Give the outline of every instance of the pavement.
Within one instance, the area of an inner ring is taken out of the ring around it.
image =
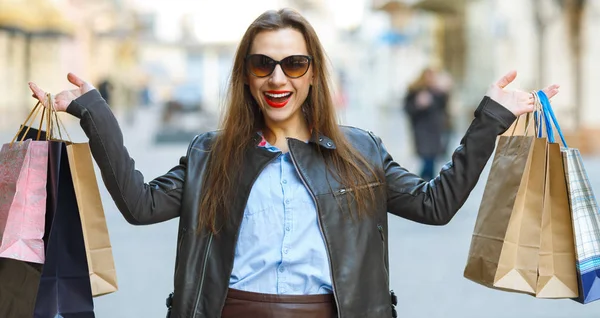
[[[395,216],[389,215],[389,234],[390,284],[400,300],[397,309],[399,317],[414,318],[582,318],[600,317],[600,302],[582,305],[571,300],[544,300],[525,295],[489,289],[465,279],[463,275],[473,229],[489,168],[489,163],[477,186],[460,211],[448,225],[441,227],[421,225]],[[127,223],[118,211],[97,174],[112,243],[119,284],[119,292],[95,298],[96,318],[156,318],[165,316],[165,299],[172,290],[178,219],[150,226],[133,226]],[[185,154],[187,143],[154,144],[154,136],[158,128],[156,124],[158,115],[152,108],[137,111],[133,124],[123,126],[126,146],[136,161],[136,168],[143,173],[147,181],[164,173],[177,164],[180,157]],[[343,123],[371,130],[380,136],[395,160],[410,170],[417,171],[418,162],[412,153],[410,138],[405,119],[399,110],[387,110],[377,111],[366,108],[343,111],[341,115]],[[600,157],[585,157],[584,162],[596,193],[600,196]],[[68,129],[73,139],[80,142],[85,141],[85,137],[74,121],[70,121]],[[8,127],[0,127],[0,138],[4,143],[12,137]]]

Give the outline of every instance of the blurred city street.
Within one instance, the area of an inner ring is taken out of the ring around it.
[[[425,226],[389,215],[390,268],[391,286],[399,296],[398,317],[420,318],[597,318],[600,312],[600,302],[583,305],[570,300],[544,300],[525,295],[492,290],[467,280],[462,275],[466,261],[473,229],[487,176],[487,169],[469,199],[449,225],[441,227]],[[99,181],[114,254],[120,289],[117,293],[95,298],[96,318],[159,318],[165,315],[165,298],[172,289],[172,284],[178,219],[160,224],[138,227],[128,224],[118,211],[103,185]],[[156,145],[153,141],[158,115],[155,108],[138,110],[132,125],[126,125],[121,118],[125,139],[125,143],[136,162],[136,166],[144,175],[147,181],[164,173],[177,164],[180,156],[185,154],[187,143]],[[346,112],[343,116],[344,123],[371,130],[381,137],[396,161],[414,172],[418,167],[418,163],[411,151],[410,138],[404,116],[398,110],[373,111],[365,107]],[[600,157],[585,157],[585,164],[594,188],[600,190]],[[78,126],[70,125],[69,130],[73,139],[80,142],[86,140]],[[0,135],[4,141],[10,137],[10,131],[5,131]]]
[[[424,136],[437,127],[440,136],[453,130],[449,148],[454,149],[467,128],[476,107],[489,85],[514,68],[520,73],[509,87],[529,91],[555,83],[562,85],[560,93],[551,100],[570,146],[580,149],[596,195],[600,200],[600,108],[596,101],[600,100],[600,39],[600,0],[199,0],[0,0],[0,144],[8,142],[34,105],[27,84],[31,80],[52,94],[71,87],[65,76],[71,71],[98,88],[119,120],[129,152],[147,182],[176,166],[194,135],[217,128],[218,116],[227,100],[233,61],[241,38],[249,24],[265,10],[290,7],[301,13],[313,26],[327,54],[331,92],[341,123],[369,130],[380,136],[397,163],[418,174],[427,157],[414,148],[412,129],[416,118],[406,106],[412,103],[441,110],[437,121],[424,123]],[[389,215],[390,285],[399,297],[397,309],[399,318],[600,318],[600,301],[585,305],[569,300],[549,300],[486,288],[462,277],[474,227],[490,166],[490,160],[477,186],[461,210],[448,225],[440,227],[422,225]],[[158,318],[166,315],[165,299],[172,292],[178,219],[150,226],[134,226],[127,223],[108,194],[96,166],[97,176],[111,239],[120,291],[94,299],[96,318]],[[75,119],[67,114],[61,115],[74,142],[88,141]],[[420,145],[434,144],[438,155],[446,149],[435,142],[416,142]],[[448,153],[435,167],[436,173],[450,157]],[[432,107],[434,96],[439,105]]]

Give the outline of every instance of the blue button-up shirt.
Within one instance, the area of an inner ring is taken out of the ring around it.
[[[332,293],[332,288],[329,263],[324,240],[318,223],[315,203],[294,167],[290,154],[286,153],[281,155],[269,164],[261,173],[252,187],[244,214],[235,251],[234,267],[230,279],[229,287],[245,291],[270,294],[284,294],[303,295]],[[269,144],[263,139],[261,145],[273,152],[280,152],[279,149]]]

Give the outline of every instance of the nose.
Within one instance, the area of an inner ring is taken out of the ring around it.
[[[287,82],[287,76],[284,74],[282,69],[280,65],[276,65],[275,69],[271,75],[270,82],[275,86],[279,87],[285,85]]]

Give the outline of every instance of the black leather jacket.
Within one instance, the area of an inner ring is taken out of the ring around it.
[[[349,217],[346,196],[350,191],[337,183],[316,148],[335,149],[336,145],[325,136],[316,136],[308,143],[292,139],[287,140],[294,165],[316,203],[319,224],[324,237],[329,258],[335,298],[340,318],[392,317],[392,308],[389,292],[387,221],[387,212],[421,223],[439,225],[447,224],[467,199],[494,149],[497,135],[505,131],[516,118],[513,114],[486,96],[475,112],[475,118],[452,158],[435,180],[425,181],[403,168],[393,160],[378,137],[369,132],[349,127],[341,127],[347,138],[368,160],[383,182],[375,178],[364,186],[378,188],[376,201],[370,208],[373,216],[360,219]],[[126,150],[118,123],[100,94],[94,90],[72,102],[66,111],[81,119],[81,126],[89,138],[92,153],[100,169],[105,184],[121,213],[130,223],[138,225],[158,223],[180,216],[176,267],[174,277],[174,297],[171,317],[194,318],[219,317],[225,302],[239,228],[250,189],[263,168],[278,155],[256,146],[260,140],[258,136],[248,136],[256,142],[247,151],[237,197],[232,198],[234,208],[228,221],[218,236],[203,232],[197,235],[199,196],[210,153],[208,149],[215,137],[215,132],[205,133],[194,138],[178,165],[163,175],[146,184]]]

